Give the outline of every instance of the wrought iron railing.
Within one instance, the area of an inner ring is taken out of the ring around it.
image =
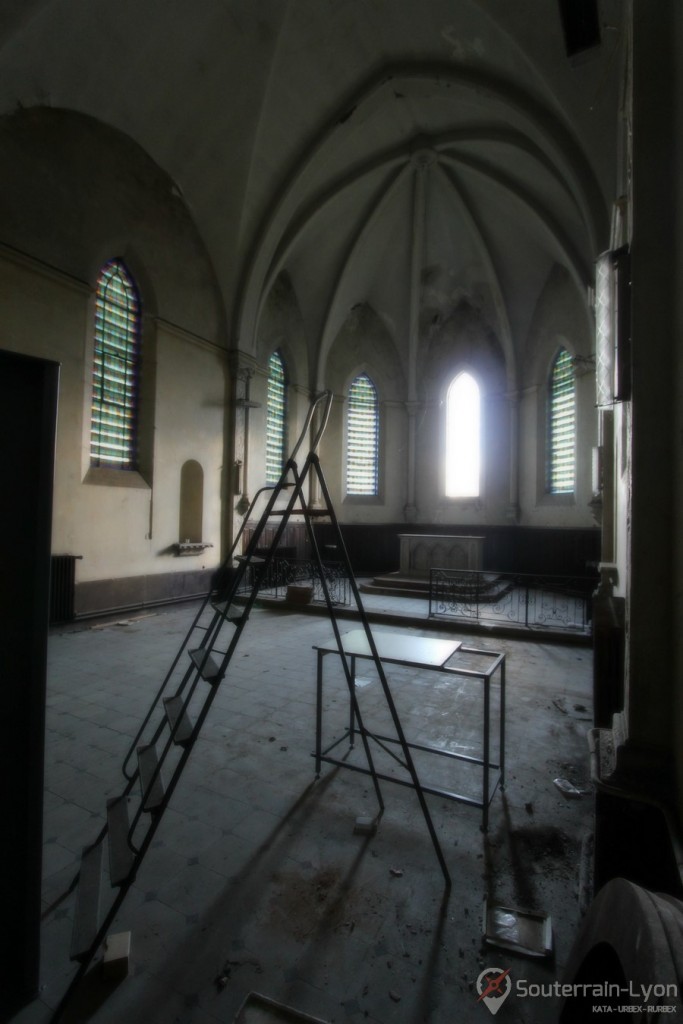
[[[283,598],[287,596],[287,589],[291,586],[312,586],[312,602],[325,602],[325,597],[322,580],[316,561],[308,559],[274,557],[259,583],[259,594],[276,598]],[[348,576],[342,562],[322,561],[322,571],[332,603],[336,605],[348,605],[350,600],[350,588]]]
[[[470,621],[474,620],[499,625],[516,625],[539,630],[548,629],[587,634],[591,633],[591,595],[598,582],[591,577],[489,572],[432,568],[430,572],[429,617],[447,617]]]

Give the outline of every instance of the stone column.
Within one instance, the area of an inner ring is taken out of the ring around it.
[[[506,517],[509,522],[515,524],[519,522],[520,515],[519,496],[519,473],[520,469],[519,450],[519,434],[520,404],[521,396],[519,390],[507,393],[508,405],[509,439],[509,486],[508,505],[506,511]]]
[[[404,507],[404,517],[406,522],[415,522],[417,517],[416,490],[416,414],[419,407],[418,403],[414,401],[409,401],[405,403],[408,419],[407,479],[406,498],[406,503]]]
[[[417,364],[420,338],[419,331],[421,300],[422,273],[424,258],[424,242],[427,200],[428,175],[436,158],[434,152],[427,147],[420,144],[416,148],[411,157],[414,170],[413,180],[412,243],[410,258],[408,344],[408,397],[406,408],[408,414],[407,497],[404,513],[405,520],[412,523],[416,520],[418,510],[416,488],[416,413],[419,406],[417,400]]]

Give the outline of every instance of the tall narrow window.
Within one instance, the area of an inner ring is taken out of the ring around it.
[[[114,259],[105,264],[99,275],[96,296],[95,331],[90,452],[92,466],[132,470],[137,468],[137,438],[140,349],[140,304],[136,286],[122,261]]]
[[[377,393],[374,385],[368,375],[364,373],[354,379],[348,392],[347,427],[346,494],[358,496],[374,496],[378,495],[379,477],[378,455],[379,427],[379,415]]]
[[[549,388],[547,446],[547,491],[552,494],[574,493],[575,485],[575,388],[573,367],[570,355],[565,349],[560,349],[552,365]]]
[[[276,484],[281,476],[285,460],[286,430],[286,379],[284,363],[281,354],[277,351],[270,356],[267,390],[266,431],[266,484]]]
[[[463,372],[455,377],[448,388],[446,406],[446,450],[445,489],[447,497],[478,497],[480,493],[480,467],[481,403],[479,386],[470,374]]]

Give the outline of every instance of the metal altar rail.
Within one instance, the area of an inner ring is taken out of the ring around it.
[[[325,591],[320,571],[322,571],[331,601],[336,605],[348,605],[350,601],[349,578],[343,563],[335,561],[322,561],[320,568],[313,559],[288,558],[275,556],[272,560],[267,570],[258,581],[259,594],[275,598],[285,598],[289,586],[311,586],[313,590],[311,601],[318,602],[325,602]],[[254,572],[258,571],[254,566]]]
[[[594,577],[564,576],[431,568],[429,583],[429,618],[443,617],[499,625],[521,626],[531,630],[551,630],[588,635],[592,632],[591,613],[591,596],[598,582]]]

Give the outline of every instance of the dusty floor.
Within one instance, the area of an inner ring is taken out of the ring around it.
[[[487,968],[510,968],[510,979],[546,983],[560,977],[575,932],[592,820],[591,795],[567,800],[553,782],[558,776],[588,790],[586,730],[590,727],[591,649],[429,630],[429,636],[454,636],[506,654],[508,693],[507,728],[508,787],[493,798],[489,834],[482,834],[480,810],[437,797],[426,798],[454,885],[448,893],[414,792],[386,782],[382,787],[386,808],[375,836],[354,835],[355,818],[377,812],[370,778],[326,765],[316,782],[312,757],[315,735],[315,645],[329,639],[331,625],[323,618],[256,609],[252,615],[206,724],[140,872],[111,930],[132,932],[130,974],[121,983],[104,982],[97,962],[86,977],[65,1021],[231,1024],[248,993],[257,992],[328,1022],[463,1024],[491,1019],[475,988],[478,976]],[[48,908],[75,875],[81,846],[93,840],[104,818],[105,799],[121,790],[119,765],[128,743],[188,625],[191,609],[176,607],[109,624],[73,626],[50,637],[43,905]],[[388,677],[408,736],[461,751],[475,750],[481,741],[481,699],[475,685],[413,670],[392,669]],[[483,899],[553,916],[554,956],[536,960],[482,944]],[[41,997],[13,1019],[13,1024],[45,1024],[75,969],[68,959],[72,903],[66,900],[44,920]],[[555,999],[519,997],[514,989],[497,1019],[542,1024],[558,1017]],[[341,673],[326,668],[324,728],[330,738],[346,726],[347,702]],[[359,691],[368,728],[383,716],[381,688],[372,678]],[[479,769],[460,764],[444,783],[460,792],[477,791]],[[442,758],[417,759],[425,783]],[[404,633],[408,626],[375,628]]]

